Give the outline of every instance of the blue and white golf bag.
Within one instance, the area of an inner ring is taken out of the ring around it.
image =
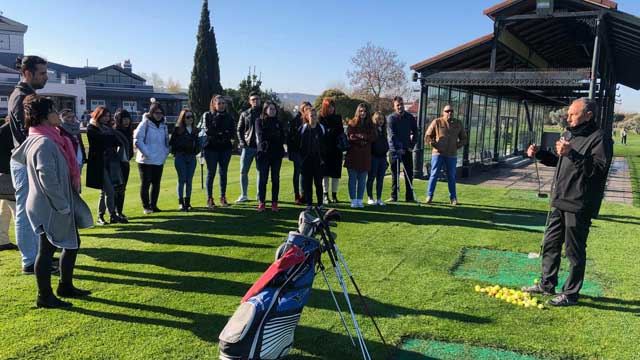
[[[319,243],[316,239],[294,232],[290,232],[287,240],[276,252],[276,261],[261,277],[249,291],[219,336],[220,360],[242,360],[279,359],[287,355],[292,348],[294,333],[304,307],[309,297],[315,276],[315,268],[321,252]]]

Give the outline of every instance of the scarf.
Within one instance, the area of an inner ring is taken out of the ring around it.
[[[65,122],[62,122],[61,127],[68,133],[76,137],[80,135],[80,123],[78,122],[69,123]]]
[[[73,146],[71,142],[68,138],[61,136],[58,128],[46,125],[42,125],[29,128],[29,135],[43,135],[56,144],[62,153],[67,163],[73,186],[76,190],[80,190],[80,172]]]

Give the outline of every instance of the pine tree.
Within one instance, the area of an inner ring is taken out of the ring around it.
[[[208,8],[208,0],[204,0],[202,8],[200,21],[197,36],[197,44],[194,56],[194,65],[191,76],[191,82],[189,88],[189,103],[191,108],[199,118],[205,112],[209,110],[209,104],[213,95],[224,93],[220,81],[220,75],[219,60],[216,41],[213,29],[210,23],[210,14]]]

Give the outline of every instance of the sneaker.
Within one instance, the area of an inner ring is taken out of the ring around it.
[[[208,198],[207,203],[207,207],[210,209],[215,209],[216,206],[214,201],[212,197]]]
[[[300,195],[296,195],[295,197],[294,204],[297,205],[301,205],[303,204],[302,201],[303,200],[301,196]]]
[[[277,212],[279,211],[278,204],[277,202],[272,202],[271,208],[272,212]]]
[[[101,225],[109,225],[109,222],[107,222],[103,215],[99,215],[97,221],[96,219],[96,224]]]
[[[394,203],[398,202],[397,198],[392,198],[394,197],[387,199],[386,201],[387,203],[391,202],[389,203]]]
[[[72,304],[61,300],[51,293],[49,296],[43,297],[38,294],[36,305],[39,308],[67,308],[72,306]]]
[[[128,222],[128,217],[122,213],[118,213],[118,216],[122,219],[123,219]]]
[[[328,193],[324,193],[323,198],[323,203],[326,204],[330,204],[331,202],[330,198],[329,197]]]
[[[56,294],[61,297],[80,297],[87,296],[91,294],[91,292],[92,291],[79,289],[72,285],[70,286],[66,286],[59,282]]]
[[[241,195],[236,201],[236,203],[248,202],[249,200],[247,196],[245,196]]]
[[[143,212],[146,215],[154,213],[152,212],[154,211],[150,208],[145,208],[144,207]]]
[[[560,294],[547,302],[548,305],[560,307],[563,306],[570,306],[577,305],[577,299],[573,299],[568,296],[565,294]]]
[[[553,289],[549,290],[545,290],[539,283],[532,286],[524,287],[520,288],[523,292],[527,292],[531,294],[551,295],[555,295],[555,290]]]
[[[367,204],[370,205],[376,205],[377,203],[374,199],[370,198],[368,198]]]
[[[377,200],[377,205],[380,206],[386,206],[386,203],[384,202],[380,199]]]
[[[458,199],[452,199],[451,202],[451,206],[454,207],[458,206],[459,204],[457,200]]]
[[[339,201],[337,197],[337,193],[332,193],[332,202],[335,203],[339,203]]]
[[[425,203],[427,204],[431,204],[433,203],[433,199],[432,196],[427,196]]]
[[[223,207],[228,207],[229,205],[227,201],[226,200],[226,195],[225,197],[224,195],[220,197],[220,206]]]
[[[259,212],[264,212],[266,208],[266,207],[265,203],[260,202],[257,208],[258,213]]]
[[[152,208],[153,212],[161,212],[163,211],[156,206],[153,206]]]
[[[123,224],[127,224],[128,222],[128,220],[117,215],[115,215],[110,217],[110,223],[115,224],[119,223]]]
[[[358,207],[357,202],[357,200],[351,200],[351,204],[350,207],[352,208],[356,208]]]
[[[12,243],[6,243],[8,244],[0,245],[0,251],[9,250],[17,250],[18,248],[17,246]]]
[[[24,267],[22,267],[22,274],[25,275],[32,275],[35,273],[34,264]],[[59,268],[53,265],[52,264],[51,270],[51,274],[58,274],[59,272]]]
[[[363,200],[362,199],[358,199],[357,202],[357,207],[360,208],[364,208]]]

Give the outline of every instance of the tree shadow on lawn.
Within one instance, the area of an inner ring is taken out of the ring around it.
[[[87,236],[99,238],[116,239],[127,239],[156,244],[184,245],[191,246],[224,247],[259,248],[273,248],[273,245],[250,243],[203,235],[198,235],[191,233],[175,234],[159,233],[157,232],[151,233],[147,230],[139,230],[134,227],[134,229],[128,228],[124,228],[112,233],[93,233]],[[118,231],[120,230],[130,230],[128,231]]]
[[[578,304],[580,306],[589,307],[600,310],[612,311],[630,313],[640,316],[640,301],[636,300],[625,300],[613,298],[601,297],[597,297],[582,295],[581,300]]]
[[[270,264],[250,260],[231,258],[207,254],[181,251],[170,251],[164,252],[135,250],[131,249],[97,248],[83,248],[82,253],[99,261],[122,263],[152,265],[185,272],[263,272]]]
[[[82,265],[79,265],[75,268],[99,274],[95,275],[76,274],[75,278],[82,280],[101,282],[109,284],[117,284],[160,289],[166,289],[174,291],[234,296],[241,298],[252,284],[237,281],[199,276],[188,276],[138,272],[125,270]],[[440,310],[426,309],[415,309],[384,303],[369,297],[363,296],[374,317],[395,318],[401,316],[429,316],[454,321],[479,324],[486,324],[493,323],[491,319],[467,314]],[[326,310],[337,310],[328,290],[313,288],[306,306]],[[356,314],[366,315],[360,301],[354,294],[349,294]],[[133,279],[127,279],[105,276],[101,274],[108,274],[131,277]],[[335,293],[336,297],[342,298],[341,293]],[[342,305],[343,311],[347,307]]]
[[[636,225],[640,225],[640,218],[631,216],[624,216],[608,214],[609,215],[602,215],[598,216],[597,220],[599,220],[624,224]]]

